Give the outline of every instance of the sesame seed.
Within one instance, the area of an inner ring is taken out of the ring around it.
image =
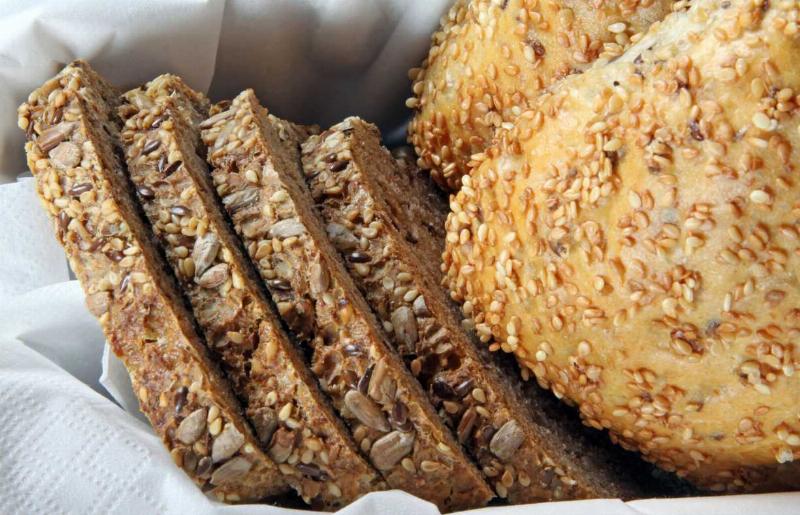
[[[751,201],[757,204],[766,204],[770,202],[771,197],[766,191],[762,190],[754,190],[750,192],[749,197]]]

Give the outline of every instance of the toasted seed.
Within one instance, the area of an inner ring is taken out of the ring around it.
[[[458,397],[463,397],[471,392],[473,388],[474,382],[471,378],[463,381],[453,388],[455,392]]]
[[[391,416],[392,420],[392,426],[396,429],[405,432],[411,431],[413,427],[408,417],[408,408],[404,403],[398,400],[393,407]]]
[[[192,256],[195,266],[195,275],[199,277],[209,268],[214,261],[220,248],[220,244],[216,235],[208,231],[205,235],[196,239],[192,252]]]
[[[178,205],[171,207],[169,211],[173,214],[177,216],[182,217],[187,215],[191,212],[190,211],[187,207],[181,205]]]
[[[326,227],[326,231],[331,241],[339,252],[348,252],[358,248],[358,238],[350,232],[347,228],[342,225],[334,223],[329,223]]]
[[[79,183],[81,184],[75,184],[67,190],[68,195],[76,197],[79,196],[83,193],[92,190],[93,187],[91,183]]]
[[[393,431],[375,441],[370,451],[370,458],[375,467],[384,471],[392,468],[411,452],[415,439],[415,434],[406,432]]]
[[[319,263],[315,262],[309,266],[309,284],[312,294],[319,295],[328,290],[330,283],[330,278],[326,269],[322,267]]]
[[[371,259],[368,254],[361,252],[357,251],[351,253],[346,256],[348,261],[355,263],[368,263]]]
[[[198,129],[206,129],[210,128],[220,121],[226,120],[233,117],[235,114],[235,109],[229,109],[229,110],[221,112],[205,120],[198,125]]]
[[[358,382],[357,388],[362,394],[367,395],[370,382],[374,368],[374,365],[370,365],[365,372]],[[354,355],[352,351],[347,348],[346,345],[345,351],[349,354]],[[356,351],[360,354],[356,346]]]
[[[251,205],[258,201],[259,195],[259,190],[254,188],[249,188],[235,192],[228,195],[223,198],[223,203],[230,211],[235,212]]]
[[[204,431],[206,426],[206,412],[205,408],[199,408],[182,420],[175,433],[176,438],[187,445],[192,444],[200,438]]]
[[[413,311],[416,316],[423,317],[427,317],[432,316],[427,306],[423,295],[419,295],[414,299],[413,306]]]
[[[444,379],[440,377],[434,379],[432,385],[432,389],[434,394],[444,400],[451,399],[455,399],[459,397],[453,387]]]
[[[173,162],[169,164],[166,164],[166,156],[163,156],[164,162],[163,166],[159,160],[159,171],[166,177],[170,176],[178,170],[183,163],[183,162],[179,160]]]
[[[506,461],[510,459],[521,445],[524,439],[524,433],[518,423],[514,420],[509,420],[495,433],[491,440],[489,447],[491,452],[501,460]]]
[[[223,430],[214,440],[212,447],[212,460],[216,463],[226,460],[235,454],[241,447],[244,443],[245,439],[243,434],[232,424],[226,424]]]
[[[37,144],[43,153],[48,153],[66,139],[77,125],[75,122],[63,122],[49,128],[38,137]]]
[[[317,466],[313,464],[309,463],[298,463],[296,466],[297,470],[302,474],[313,479],[318,480],[327,480],[328,478],[327,474]]]
[[[198,464],[196,473],[200,477],[207,477],[211,470],[213,466],[213,462],[211,458],[206,456],[200,459]]]
[[[349,390],[344,398],[345,404],[352,414],[362,423],[374,429],[385,432],[391,429],[384,415],[377,404],[371,399],[357,390]]]
[[[252,468],[251,462],[240,456],[228,461],[218,468],[212,475],[210,480],[213,485],[221,485],[235,480],[243,476]]]
[[[406,306],[401,306],[392,312],[391,317],[391,322],[397,337],[407,348],[413,350],[418,340],[418,328],[416,319],[411,309]]]
[[[81,150],[77,145],[69,141],[64,141],[49,152],[49,156],[53,165],[59,170],[64,171],[76,166],[80,163],[81,157]]]
[[[229,265],[222,263],[209,268],[206,272],[196,279],[197,284],[205,288],[216,288],[225,282],[229,276]]]
[[[149,200],[154,199],[155,195],[152,189],[147,186],[143,185],[137,189],[138,194],[145,200]]]
[[[161,145],[161,141],[156,139],[157,140],[151,140],[147,142],[144,146],[142,150],[142,155],[147,155],[153,152],[158,149]]]
[[[271,458],[278,464],[283,463],[288,459],[291,454],[295,444],[296,437],[295,433],[285,428],[279,428],[273,435],[268,451]]]
[[[269,228],[269,233],[270,237],[284,239],[295,236],[302,236],[305,232],[305,226],[300,222],[298,218],[294,217],[278,221]]]
[[[470,438],[478,418],[477,412],[474,407],[470,407],[463,415],[457,427],[457,434],[459,442],[463,444]]]
[[[334,172],[338,172],[343,170],[348,166],[349,162],[349,161],[344,160],[340,160],[333,163],[329,166],[330,171]]]

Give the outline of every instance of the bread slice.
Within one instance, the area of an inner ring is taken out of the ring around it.
[[[407,178],[404,191],[388,188],[389,177],[398,186],[403,172],[386,149],[382,147],[378,128],[358,118],[349,118],[318,135],[310,137],[302,146],[303,171],[319,211],[339,251],[345,258],[355,252],[365,256],[357,262],[344,259],[357,285],[383,324],[391,342],[426,390],[431,401],[467,450],[476,460],[499,496],[518,504],[538,501],[595,497],[626,497],[631,494],[612,481],[598,485],[586,480],[586,473],[559,453],[560,442],[537,425],[513,393],[511,385],[486,363],[454,314],[444,289],[423,272],[426,261],[422,242],[410,240],[405,229],[413,225],[412,216],[424,216],[418,211],[401,209],[413,193]]]
[[[341,416],[349,423],[357,442],[391,487],[401,489],[437,504],[443,511],[482,506],[493,496],[490,489],[437,416],[421,388],[387,344],[369,308],[356,289],[324,231],[301,176],[298,147],[284,144],[251,90],[238,95],[229,110],[216,114],[204,124],[203,138],[209,149],[209,158],[214,167],[212,175],[223,202],[278,307],[279,312],[295,336],[311,353],[312,368]]]
[[[119,93],[82,61],[75,61],[31,95],[19,111],[20,125],[28,135],[26,147],[29,166],[36,179],[37,191],[86,295],[88,309],[97,317],[114,352],[125,362],[142,410],[178,465],[197,483],[223,500],[231,502],[262,499],[285,491],[287,487],[277,466],[263,453],[226,381],[208,356],[205,344],[195,329],[194,320],[161,256],[135,201],[118,152],[119,123],[114,115]]]
[[[287,337],[270,305],[260,280],[236,235],[230,227],[214,190],[206,163],[197,153],[201,151],[198,124],[208,113],[208,101],[175,76],[164,75],[139,88],[127,92],[119,112],[125,123],[122,133],[130,176],[135,184],[145,211],[213,352],[222,364],[243,404],[263,446],[279,467],[286,480],[307,503],[327,509],[338,508],[371,491],[385,487],[381,477],[361,456],[348,431],[332,410],[302,358]]]

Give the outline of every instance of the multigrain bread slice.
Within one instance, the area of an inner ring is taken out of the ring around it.
[[[238,232],[266,282],[282,316],[300,342],[311,352],[312,368],[341,416],[349,423],[358,444],[391,485],[437,504],[443,511],[482,506],[493,494],[428,402],[421,388],[387,344],[375,319],[344,268],[335,249],[327,239],[301,175],[298,147],[284,144],[251,90],[234,99],[231,109],[214,115],[206,124],[202,137],[208,146],[215,184]]]
[[[499,496],[517,504],[548,500],[600,497],[630,497],[636,494],[625,483],[611,480],[604,482],[593,481],[594,470],[585,470],[561,453],[560,436],[536,423],[497,370],[485,361],[455,315],[444,289],[423,273],[425,255],[418,242],[409,241],[403,230],[411,225],[412,212],[399,209],[405,202],[398,191],[389,192],[384,178],[400,178],[394,158],[381,146],[378,128],[357,118],[349,118],[318,135],[310,137],[302,146],[303,171],[319,211],[355,282],[382,323],[390,341],[428,393],[429,398],[470,455],[474,457]],[[357,261],[347,258],[355,253],[365,256]]]
[[[114,352],[125,362],[142,410],[176,462],[200,486],[226,502],[257,500],[286,491],[287,487],[276,465],[262,452],[229,387],[209,357],[203,341],[195,329],[194,320],[160,254],[136,203],[118,153],[117,91],[81,61],[74,62],[32,94],[19,111],[19,125],[28,134],[27,155],[41,201],[54,224],[55,231],[86,294],[87,307],[97,317]]]
[[[438,255],[432,262],[439,268],[446,235],[445,223],[449,212],[448,197],[435,183],[428,172],[419,168],[413,149],[407,146],[392,148],[391,152],[398,166],[397,172],[391,176],[380,176],[378,179],[399,207],[398,211],[406,213],[411,223],[409,227],[402,229],[408,232],[408,238],[411,243],[427,238]]]
[[[208,114],[208,101],[175,76],[165,75],[125,94],[119,112],[125,124],[122,134],[130,176],[136,187],[145,212],[190,303],[213,354],[218,357],[242,402],[263,446],[278,465],[286,480],[307,503],[327,509],[338,508],[371,491],[385,487],[380,475],[362,458],[347,429],[334,413],[300,355],[287,337],[270,305],[261,281],[227,220],[214,190],[206,163],[198,154],[201,150],[198,123]]]

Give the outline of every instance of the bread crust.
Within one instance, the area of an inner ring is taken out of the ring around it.
[[[284,145],[253,94],[249,89],[234,100],[230,110],[217,114],[203,134],[214,169],[212,174],[223,202],[278,307],[280,314],[295,336],[311,353],[312,369],[340,415],[346,420],[363,452],[393,488],[399,488],[437,504],[444,511],[484,505],[493,494],[429,404],[420,387],[383,340],[383,336],[367,306],[352,283],[322,227],[301,177],[298,147]]]
[[[450,287],[472,315],[482,339],[514,355],[559,397],[578,403],[585,421],[593,427],[610,429],[613,438],[667,470],[674,470],[703,488],[718,491],[760,491],[798,488],[800,447],[797,401],[800,390],[799,360],[794,340],[800,332],[800,290],[797,280],[800,195],[792,177],[800,161],[800,135],[797,131],[800,43],[793,25],[798,15],[798,4],[706,0],[671,16],[614,62],[561,81],[488,150],[451,203],[445,264]]]
[[[421,67],[410,70],[413,94],[406,104],[416,111],[408,130],[408,139],[419,157],[418,162],[444,190],[457,191],[461,186],[461,177],[469,171],[471,155],[481,153],[490,145],[495,133],[529,108],[535,99],[554,82],[568,75],[586,70],[596,59],[613,59],[641,32],[668,14],[674,6],[680,8],[688,3],[671,0],[627,1],[622,2],[571,0],[563,2],[539,2],[535,0],[458,0],[443,19],[440,30],[432,36],[432,47]]]
[[[260,280],[233,230],[229,226],[211,181],[206,163],[198,154],[203,152],[198,125],[208,114],[209,102],[174,76],[164,75],[139,88],[127,92],[119,112],[125,124],[122,134],[130,175],[146,213],[213,352],[230,378],[235,393],[239,395],[262,445],[278,466],[285,479],[308,504],[330,510],[346,505],[368,492],[386,487],[380,476],[359,454],[348,431],[333,412],[299,354],[284,332],[270,305]]]
[[[97,317],[113,351],[122,359],[129,373],[142,410],[176,462],[197,484],[226,502],[255,501],[286,491],[286,484],[274,463],[262,452],[225,380],[209,357],[203,340],[196,332],[193,319],[151,236],[123,173],[123,165],[115,154],[119,128],[114,112],[119,94],[83,62],[77,60],[32,94],[20,110],[20,126],[29,135],[26,147],[29,166],[36,179],[37,192],[84,290],[88,309]]]

